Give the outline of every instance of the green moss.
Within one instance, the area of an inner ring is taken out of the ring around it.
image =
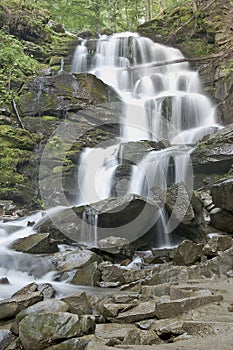
[[[42,120],[45,121],[55,121],[58,119],[54,116],[42,116]]]
[[[0,127],[0,198],[5,199],[10,199],[21,203],[32,202],[34,195],[33,183],[35,170],[32,162],[35,156],[33,152],[37,142],[37,138],[26,130],[22,129],[17,129],[10,126],[2,125]]]
[[[61,62],[61,61],[63,57],[59,56],[55,56],[51,57],[51,58],[49,62],[49,65],[52,66],[60,66]]]
[[[231,61],[226,62],[224,66],[221,68],[220,75],[222,77],[232,77],[233,67],[233,60],[229,60]]]
[[[12,127],[7,125],[0,125],[0,135],[1,147],[8,148],[15,148],[27,150],[33,150],[37,141],[36,137],[26,130]]]

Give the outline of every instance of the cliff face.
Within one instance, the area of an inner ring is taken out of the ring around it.
[[[225,125],[233,122],[233,79],[232,75],[233,65],[233,25],[232,21],[233,13],[233,5],[231,0],[203,0],[201,1],[196,1],[196,7],[190,2],[171,11],[157,17],[151,21],[145,23],[138,28],[138,32],[142,35],[151,38],[153,41],[179,48],[188,59],[197,58],[201,59],[191,63],[199,72],[206,92],[218,106],[219,117],[220,121]],[[208,55],[210,59],[202,59]]]

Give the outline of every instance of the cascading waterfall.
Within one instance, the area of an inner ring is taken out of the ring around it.
[[[182,63],[159,65],[160,62],[177,60],[183,58],[181,52],[177,49],[154,43],[149,39],[141,37],[134,33],[126,32],[108,37],[103,35],[98,41],[95,56],[92,58],[90,72],[115,89],[122,98],[124,102],[120,143],[131,141],[148,140],[158,141],[169,140],[172,147],[157,151],[149,152],[140,163],[133,166],[130,184],[127,192],[152,197],[151,187],[158,186],[165,191],[170,177],[170,184],[183,181],[189,189],[192,185],[192,175],[190,171],[189,156],[196,142],[209,133],[215,132],[217,128],[215,108],[207,97],[203,94],[198,73],[190,70],[188,63]],[[111,197],[112,180],[118,162],[115,155],[112,160],[112,164],[107,170],[102,159],[103,155],[101,149],[85,150],[82,159],[94,152],[93,158],[98,157],[100,168],[94,172],[92,166],[85,166],[85,171],[81,173],[87,185],[81,186],[83,194],[82,199],[87,198],[87,204],[91,201]],[[74,57],[72,71],[77,73],[85,71],[88,53],[84,41],[77,49]],[[166,232],[166,218],[165,211],[161,210],[161,221],[159,225],[164,232],[160,233],[161,238]],[[95,177],[100,172],[105,180],[100,182]],[[173,161],[173,173],[171,182],[170,165]],[[161,245],[167,244],[167,238],[161,241]],[[101,186],[101,193],[98,192]],[[107,163],[111,163],[110,158]]]
[[[111,196],[111,187],[112,179],[115,170],[118,164],[118,151],[119,145],[113,145],[115,146],[110,146],[105,149],[99,148],[95,148],[93,149],[89,148],[85,148],[81,156],[79,169],[78,174],[78,185],[79,189],[78,194],[76,201],[76,205],[82,205],[94,203],[100,200],[108,198]],[[103,182],[106,186],[100,186]]]
[[[153,150],[147,153],[139,163],[133,165],[130,182],[127,192],[142,195],[148,198],[153,197],[153,187],[165,192],[168,185],[183,181],[189,189],[192,184],[192,176],[189,160],[189,155],[196,143],[206,134],[215,132],[219,127],[216,121],[215,109],[207,97],[202,93],[200,81],[197,72],[190,71],[188,63],[179,63],[158,66],[159,62],[176,60],[184,57],[179,50],[154,43],[150,40],[133,33],[113,34],[109,37],[103,36],[98,40],[96,53],[92,59],[88,55],[88,51],[85,40],[78,46],[74,55],[72,71],[78,73],[88,71],[104,81],[115,89],[124,101],[121,120],[121,135],[112,146],[103,148],[99,147],[84,149],[80,162],[78,183],[79,187],[76,204],[81,205],[90,204],[109,197],[113,194],[113,181],[115,172],[122,159],[124,144],[130,141],[147,140],[158,141],[169,140],[171,146],[157,151]],[[9,278],[10,284],[1,284],[0,293],[0,299],[10,295],[21,287],[35,280],[39,283],[52,282],[58,291],[69,294],[78,287],[61,282],[55,282],[55,272],[44,258],[15,252],[8,248],[9,244],[19,238],[27,236],[34,232],[32,227],[27,227],[27,221],[38,221],[41,214],[37,214],[24,220],[0,224],[0,275]],[[88,240],[93,245],[97,245],[98,235],[98,213],[89,206],[87,210],[83,212],[83,241]],[[160,216],[156,225],[156,233],[158,237],[160,246],[169,246],[169,238],[167,226],[168,219],[164,209],[161,205]],[[39,107],[39,95],[38,97],[38,111]],[[43,84],[42,79],[38,83]]]

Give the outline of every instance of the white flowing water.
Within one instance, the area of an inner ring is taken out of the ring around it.
[[[166,61],[170,62],[183,58],[182,53],[177,49],[161,45],[134,33],[127,32],[119,34],[115,34],[109,37],[103,36],[98,40],[95,54],[93,58],[89,72],[95,75],[116,90],[124,102],[121,120],[122,125],[120,138],[120,142],[147,140],[159,141],[170,140],[171,147],[163,150],[150,152],[144,157],[140,163],[132,167],[132,173],[128,193],[133,193],[149,197],[154,197],[150,189],[157,186],[165,190],[168,184],[183,182],[189,190],[192,186],[192,169],[190,161],[190,154],[196,142],[205,135],[214,132],[218,128],[215,109],[208,97],[203,94],[199,77],[197,72],[190,70],[189,64],[184,62],[175,64],[159,65],[159,63]],[[113,184],[113,176],[118,164],[116,156],[108,158],[108,167],[106,168],[103,158],[105,153],[111,154],[111,150],[89,149],[83,152],[82,161],[87,157],[91,162],[81,172],[81,185],[82,193],[81,202],[86,198],[88,203],[110,197]],[[84,41],[77,49],[73,61],[72,72],[82,72],[87,70],[87,61],[88,53]],[[159,225],[160,236],[166,235],[166,216],[165,211],[161,209],[161,221]],[[168,244],[168,239],[161,239],[161,245]],[[91,152],[95,161],[91,161]],[[97,165],[98,169],[94,169],[92,165]],[[171,170],[171,162],[173,162],[173,167]]]
[[[159,188],[164,191],[168,185],[183,181],[188,188],[192,188],[192,172],[189,155],[198,140],[207,134],[215,132],[218,127],[216,120],[215,108],[202,91],[198,73],[190,70],[188,63],[180,63],[157,66],[159,62],[176,60],[184,57],[179,50],[154,43],[150,40],[133,33],[113,34],[109,37],[103,36],[98,40],[95,56],[91,59],[88,55],[88,51],[85,40],[77,47],[73,60],[72,72],[87,72],[87,66],[91,65],[89,72],[95,75],[116,90],[124,102],[120,121],[122,125],[120,139],[116,140],[114,146],[103,148],[85,149],[81,157],[78,178],[78,189],[77,204],[90,204],[111,197],[114,175],[121,157],[122,149],[121,144],[129,141],[148,140],[157,141],[170,140],[171,147],[157,151],[147,152],[141,162],[133,166],[130,183],[127,192],[138,194],[148,197],[153,197],[152,188]],[[68,293],[77,289],[77,287],[55,282],[55,272],[53,268],[45,258],[16,252],[9,249],[9,245],[18,238],[27,236],[34,233],[33,229],[27,226],[27,221],[38,221],[40,214],[23,220],[19,220],[7,223],[0,223],[0,277],[8,277],[10,284],[0,284],[0,299],[9,296],[21,287],[33,281],[41,282],[52,282],[58,291]],[[98,238],[98,216],[96,212],[83,212],[83,240],[87,240],[95,245]],[[168,220],[165,210],[161,206],[160,215],[156,228],[156,232],[161,246],[169,246],[169,239],[167,225]]]

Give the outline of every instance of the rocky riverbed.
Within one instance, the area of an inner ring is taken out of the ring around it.
[[[233,290],[233,249],[232,238],[228,235],[215,233],[208,236],[207,243],[198,244],[185,239],[178,247],[137,251],[131,249],[128,240],[121,238],[109,237],[98,242],[98,247],[92,248],[70,244],[58,252],[53,252],[52,245],[46,246],[46,237],[39,243],[47,247],[46,259],[56,273],[56,281],[49,283],[31,282],[8,298],[0,301],[0,349],[24,349],[28,350],[39,349],[80,349],[86,350],[135,349],[201,349],[208,345],[216,349],[232,349],[231,336],[233,328],[233,306],[232,302]],[[58,284],[68,280],[71,288],[65,293],[56,288]],[[11,284],[11,279],[3,276],[0,281],[0,289]],[[36,246],[34,235],[30,235],[24,245]],[[11,245],[19,248],[20,242],[16,241]],[[35,257],[43,257],[39,253]]]

